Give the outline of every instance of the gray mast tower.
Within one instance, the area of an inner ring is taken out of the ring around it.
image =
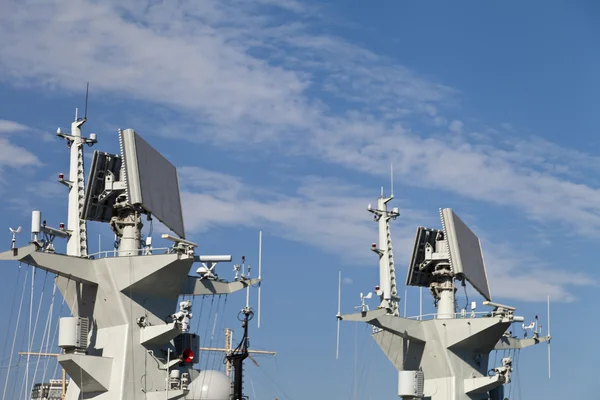
[[[377,310],[370,311],[365,307],[358,313],[337,316],[339,320],[360,321],[373,325],[373,337],[383,351],[399,372],[398,385],[398,395],[404,399],[453,400],[504,400],[504,384],[509,383],[513,369],[511,357],[504,357],[499,365],[489,365],[489,353],[493,350],[519,349],[550,340],[550,335],[541,337],[536,329],[532,338],[517,338],[507,331],[513,322],[522,322],[524,318],[513,315],[516,308],[492,302],[479,239],[451,209],[442,209],[441,213],[442,229],[418,228],[405,285],[424,287],[429,289],[433,297],[437,312],[428,319],[422,317],[404,318],[398,316],[397,297],[387,295],[388,290],[396,291],[395,273],[392,261],[388,263],[389,269],[383,269],[380,262],[380,285],[375,288],[382,300]],[[392,256],[389,221],[400,215],[395,207],[390,214],[386,205],[392,197],[385,199],[382,193],[376,210],[369,205],[368,211],[374,214],[379,226],[379,245],[373,244],[372,250],[379,254]],[[457,281],[464,285],[468,282],[485,298],[483,304],[492,308],[489,312],[476,313],[474,301],[469,312],[465,309],[456,312],[455,294]]]
[[[94,151],[87,187],[83,175],[83,144],[96,144],[96,136],[92,133],[89,139],[82,137],[80,129],[86,119],[75,118],[70,135],[56,133],[70,144],[70,176],[67,182],[61,174],[58,180],[69,188],[68,227],[53,228],[42,222],[41,211],[34,211],[32,217],[32,240],[29,245],[0,253],[0,260],[18,261],[55,274],[58,286],[73,316],[60,319],[59,344],[65,353],[57,358],[71,378],[67,393],[67,400],[86,399],[108,400],[201,399],[229,400],[231,392],[231,380],[218,371],[198,371],[192,367],[198,361],[199,337],[190,331],[192,301],[177,302],[180,295],[208,295],[229,294],[261,281],[244,276],[232,282],[221,281],[213,271],[217,263],[231,261],[231,256],[195,255],[197,245],[185,239],[177,169],[132,129],[119,130],[120,155]],[[88,256],[85,224],[88,220],[108,223],[116,236],[116,249]],[[164,249],[152,249],[151,238],[141,241],[142,215],[156,218],[178,236],[163,234],[174,245]],[[56,237],[67,239],[67,254],[57,254],[52,243]],[[201,263],[196,276],[188,275],[194,263]]]

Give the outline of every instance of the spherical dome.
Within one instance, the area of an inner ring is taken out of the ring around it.
[[[186,398],[192,400],[229,400],[231,391],[231,380],[222,372],[214,370],[204,370],[199,372],[199,375],[191,383],[189,387],[189,393]]]

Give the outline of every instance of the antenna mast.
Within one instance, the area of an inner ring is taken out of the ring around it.
[[[381,299],[379,308],[387,309],[390,315],[399,316],[399,299],[397,291],[397,287],[392,245],[390,226],[389,221],[396,218],[400,215],[397,207],[388,212],[387,203],[392,200],[395,196],[385,197],[382,190],[381,196],[378,198],[377,209],[373,209],[371,205],[368,206],[368,211],[374,214],[374,220],[378,223],[379,241],[379,247],[374,243],[371,250],[379,255],[380,284],[376,289],[376,293]]]
[[[70,159],[69,176],[68,181],[63,179],[61,174],[58,181],[69,188],[68,203],[68,212],[67,229],[69,233],[67,244],[67,255],[82,257],[86,257],[88,253],[87,234],[87,225],[85,219],[80,218],[84,202],[85,194],[85,183],[84,168],[83,147],[84,143],[90,146],[97,143],[96,134],[92,133],[89,138],[82,137],[81,128],[87,120],[87,103],[89,83],[86,89],[86,102],[84,118],[79,118],[77,108],[75,114],[75,119],[71,124],[71,130],[70,134],[63,134],[59,128],[56,135],[65,139],[70,150]]]

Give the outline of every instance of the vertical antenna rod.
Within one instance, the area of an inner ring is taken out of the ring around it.
[[[258,279],[260,280],[258,284],[257,315],[257,327],[260,328],[261,316],[261,295],[262,273],[262,231],[259,231],[259,252],[258,259],[259,257],[258,264]]]
[[[89,86],[89,80],[86,85],[86,91],[85,102],[84,115],[84,119],[87,119],[88,102]]]
[[[391,188],[391,193],[390,197],[394,198],[394,187],[393,170],[393,165],[391,162],[390,166],[390,170]]]
[[[341,306],[341,271],[339,271],[338,284],[338,302],[337,323],[337,329],[336,350],[336,361],[339,357],[339,350],[340,332],[340,328]]]
[[[548,294],[547,301],[548,322],[548,334],[549,338],[548,343],[548,378],[551,379],[551,350],[550,343],[551,339],[550,322],[550,297]]]

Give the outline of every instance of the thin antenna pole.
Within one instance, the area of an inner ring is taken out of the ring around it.
[[[84,119],[87,119],[88,100],[89,86],[89,80],[86,85],[86,91],[85,102],[84,115]]]
[[[394,187],[393,170],[393,165],[391,162],[390,166],[390,170],[391,186],[391,197],[394,197]]]
[[[262,231],[259,231],[259,252],[258,259],[259,257],[258,264],[258,279],[262,279]],[[257,316],[258,328],[260,328],[261,316],[261,290],[262,280],[261,280],[258,285],[258,297]]]
[[[341,271],[339,271],[338,286],[338,311],[337,316],[339,317],[341,314],[341,275],[342,277]],[[336,350],[336,361],[339,357],[339,353],[340,331],[340,320],[338,317],[337,322],[337,329]]]
[[[249,306],[250,296],[250,289],[251,285],[249,285],[247,286],[246,301],[246,308],[249,308],[250,304]]]
[[[550,345],[551,337],[550,339],[549,337],[548,348],[548,378],[551,379],[551,349]],[[548,336],[550,337],[551,336],[550,325],[550,297],[548,294],[547,301],[548,322]]]

